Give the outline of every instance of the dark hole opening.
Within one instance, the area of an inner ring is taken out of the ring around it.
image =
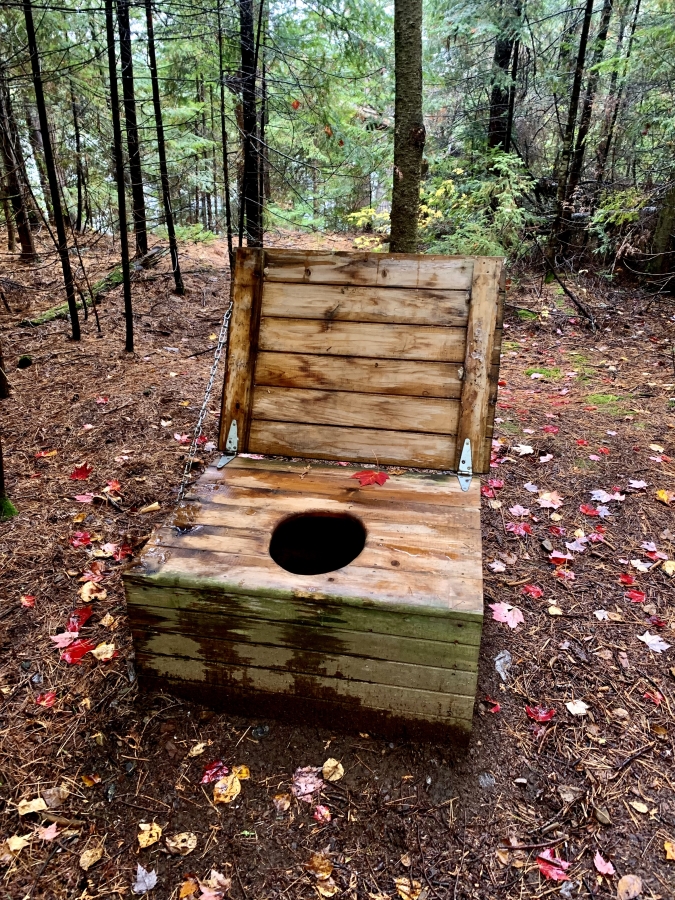
[[[311,512],[290,517],[279,524],[272,535],[269,552],[273,560],[284,569],[294,574],[313,575],[334,571],[352,562],[362,552],[366,538],[366,532],[362,523],[356,518],[346,514],[335,514],[324,512]]]

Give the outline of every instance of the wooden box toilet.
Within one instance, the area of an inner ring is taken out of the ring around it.
[[[192,486],[170,522],[158,529],[124,579],[140,684],[250,715],[292,716],[337,727],[390,734],[465,738],[471,730],[483,614],[479,480],[471,476],[488,472],[498,376],[503,298],[503,260],[496,258],[240,249],[237,255],[220,433],[221,463],[208,469]],[[391,466],[384,484],[372,476]]]

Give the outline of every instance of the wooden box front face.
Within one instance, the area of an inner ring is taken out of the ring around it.
[[[240,452],[394,464],[444,470],[456,468],[464,439],[471,439],[474,473],[488,471],[501,339],[503,265],[501,259],[288,251],[238,250],[221,425],[221,450],[234,420],[237,424]]]

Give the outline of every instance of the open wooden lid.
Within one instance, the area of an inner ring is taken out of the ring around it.
[[[235,420],[239,452],[455,470],[466,438],[471,440],[473,473],[488,472],[498,376],[505,269],[501,258],[255,249],[238,249],[221,420],[220,447],[223,451]]]

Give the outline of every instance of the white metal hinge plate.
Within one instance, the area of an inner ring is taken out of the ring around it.
[[[470,439],[466,438],[464,442],[460,459],[457,475],[460,487],[463,492],[468,491],[470,487],[472,478],[472,456]]]
[[[217,464],[217,468],[221,469],[234,459],[238,451],[238,430],[236,420],[232,420],[227,438],[225,447],[226,453],[222,456]]]

